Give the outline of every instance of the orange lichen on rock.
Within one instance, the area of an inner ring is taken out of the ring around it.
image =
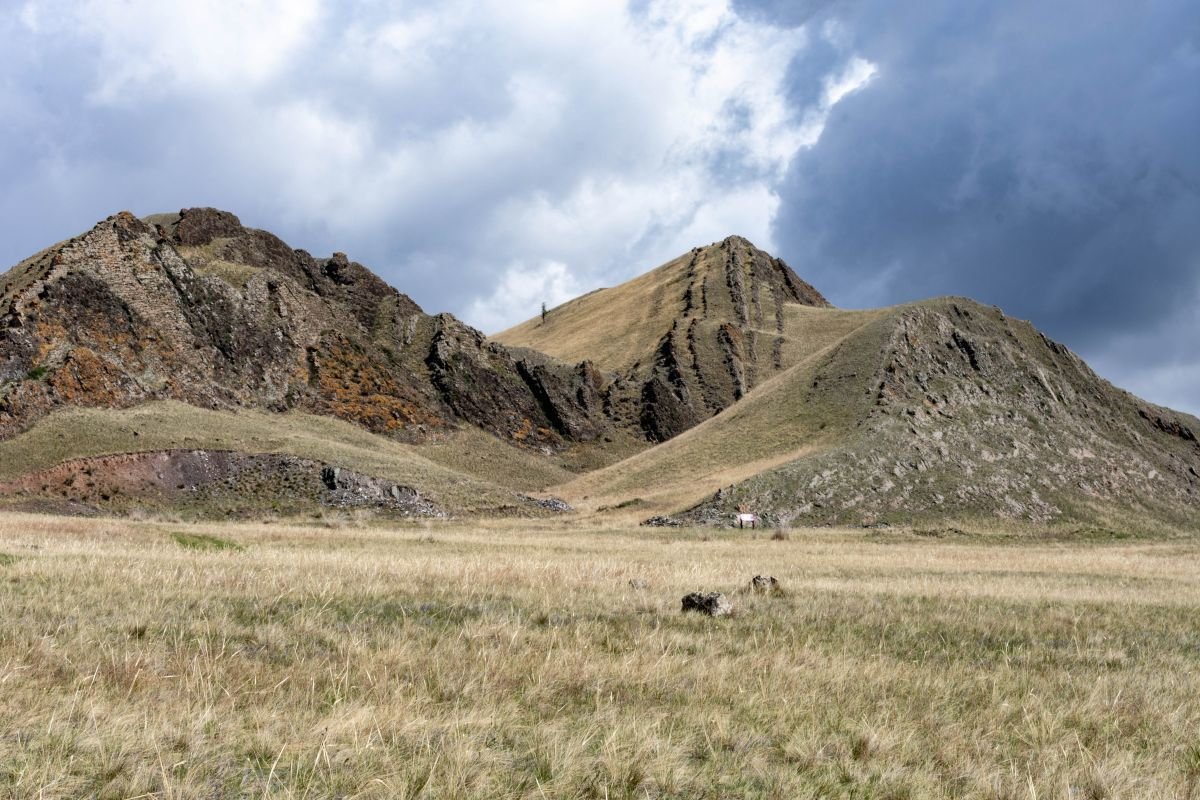
[[[0,311],[0,341],[4,346],[4,396],[0,400],[0,439],[27,429],[56,407],[75,405],[123,407],[150,400],[173,399],[212,409],[259,408],[280,411],[296,408],[330,416],[406,441],[426,441],[466,423],[525,447],[562,445],[564,436],[596,437],[605,411],[594,386],[579,394],[581,379],[567,366],[529,363],[448,315],[428,316],[414,303],[344,255],[317,259],[264,231],[244,228],[236,216],[214,209],[184,209],[176,215],[157,215],[144,223],[129,212],[113,214],[88,232],[28,260],[17,275],[4,277],[5,308]]]
[[[529,418],[523,418],[519,427],[511,434],[512,438],[518,441],[524,441],[534,429],[534,425]]]
[[[335,346],[320,356],[316,374],[317,404],[319,408],[333,415],[375,431],[395,431],[417,426],[438,428],[448,423],[430,410],[428,401],[371,362],[364,354],[350,347]]]
[[[67,329],[61,324],[44,320],[39,320],[34,327],[35,335],[38,341],[38,345],[34,362],[39,365],[43,364],[50,355],[67,337]]]
[[[76,347],[67,357],[62,366],[50,375],[47,382],[59,399],[69,404],[91,406],[111,406],[122,405],[128,398],[121,385],[122,373],[87,347]]]

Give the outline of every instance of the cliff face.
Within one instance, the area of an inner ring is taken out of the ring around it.
[[[0,496],[9,496],[11,508],[72,514],[125,513],[149,508],[191,510],[228,517],[251,516],[286,507],[290,512],[332,509],[362,509],[400,517],[445,517],[445,512],[414,489],[340,467],[286,454],[251,454],[226,451],[192,450],[160,450],[69,460],[9,482],[0,482]]]
[[[473,424],[518,445],[555,449],[602,435],[610,426],[595,404],[576,401],[595,392],[587,368],[529,363],[448,315],[428,316],[414,302],[341,253],[324,260],[291,248],[270,233],[243,227],[235,215],[212,209],[191,209],[141,220],[123,211],[80,236],[43,252],[0,277],[0,439],[12,437],[60,405],[127,407],[154,399],[173,399],[216,410],[249,407],[280,411],[294,408],[340,418],[403,441],[425,442],[462,423]]]

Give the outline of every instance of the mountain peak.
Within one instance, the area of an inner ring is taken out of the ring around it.
[[[449,455],[463,470],[505,483],[535,461],[564,478],[561,466],[590,471],[553,491],[580,506],[630,507],[719,523],[743,505],[771,520],[853,524],[989,516],[1047,524],[1121,511],[1194,529],[1200,486],[1200,420],[1147,404],[1102,382],[1079,358],[1024,323],[962,298],[940,298],[887,309],[837,310],[787,265],[738,235],[697,248],[628,282],[572,300],[490,340],[447,314],[432,316],[342,252],[318,259],[218,209],[195,208],[141,219],[124,210],[89,231],[34,255],[0,277],[0,461],[13,477],[21,452],[46,467],[65,458],[167,448],[152,461],[187,463],[231,446],[226,432],[243,409],[302,412],[337,419],[333,439],[380,444],[446,442],[462,433],[472,452]],[[102,468],[126,476],[112,485],[146,495],[145,457],[102,465],[80,461],[63,473],[40,473],[15,490],[91,504],[72,477]],[[140,436],[131,421],[146,404],[184,409]],[[46,418],[93,408],[109,432]],[[542,508],[535,499],[504,494],[495,484],[497,508]],[[430,463],[405,448],[417,489],[425,490]],[[449,493],[466,484],[453,470],[430,485]],[[257,453],[276,435],[256,434],[237,446]],[[490,467],[477,457],[482,450],[517,448]],[[258,473],[262,464],[251,457],[236,468]],[[263,414],[252,430],[277,429]],[[318,469],[310,451],[301,470]]]
[[[606,426],[594,409],[560,406],[548,396],[574,397],[580,378],[567,367],[549,364],[527,379],[515,357],[450,316],[433,316],[341,251],[323,259],[292,248],[269,232],[245,227],[234,213],[208,208],[195,208],[139,219],[127,210],[110,216],[85,233],[31,257],[0,277],[0,441],[28,428],[59,407],[77,406],[123,408],[154,400],[177,400],[209,409],[258,408],[280,411],[293,408],[338,418],[399,440],[418,441],[443,435],[465,422],[525,445],[554,449],[569,439],[595,437]]]
[[[805,281],[784,261],[759,248],[748,239],[739,235],[730,235],[718,244],[710,245],[719,248],[729,254],[729,261],[736,263],[739,258],[767,274],[775,273],[779,276],[786,294],[794,302],[804,305],[818,307],[832,307],[826,298],[814,287]]]
[[[239,218],[230,212],[208,207],[182,209],[176,214],[163,214],[148,216],[146,221],[156,225],[163,234],[173,239],[176,243],[186,246],[203,246],[220,237],[230,237],[239,235],[245,231]]]
[[[622,385],[630,387],[623,404],[651,438],[662,441],[721,411],[774,374],[793,365],[808,345],[796,336],[796,325],[805,314],[832,308],[825,298],[784,263],[740,236],[733,236],[691,251],[621,285],[585,295],[493,337],[501,343],[539,350],[566,361],[593,360],[601,370],[624,377]]]

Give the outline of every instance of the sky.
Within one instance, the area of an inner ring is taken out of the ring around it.
[[[448,311],[492,333],[584,292],[622,282],[692,248],[738,233],[782,258],[840,307],[868,307],[948,294],[969,296],[1029,320],[1080,354],[1105,377],[1148,399],[1200,415],[1200,5],[1193,0],[1128,2],[929,0],[900,4],[871,0],[495,0],[423,2],[307,0],[0,0],[0,270],[125,208],[140,215],[205,205],[223,208],[317,255],[346,251],[432,312]]]

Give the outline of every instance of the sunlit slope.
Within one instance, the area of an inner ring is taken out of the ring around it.
[[[797,308],[795,323],[809,334],[803,339],[811,350],[801,362],[765,384],[722,413],[664,443],[604,469],[584,475],[552,490],[585,509],[623,510],[632,515],[667,513],[692,505],[716,491],[768,469],[834,447],[853,434],[859,421],[869,412],[872,398],[869,381],[888,331],[889,310],[853,312]]]
[[[464,429],[434,445],[417,446],[400,443],[340,420],[297,412],[278,414],[248,410],[235,413],[201,409],[174,401],[150,403],[124,410],[86,408],[61,410],[43,419],[28,432],[0,443],[0,482],[51,467],[67,459],[125,453],[185,448],[239,451],[249,453],[283,453],[332,464],[414,488],[444,507],[463,512],[494,510],[512,506],[515,491],[535,491],[570,475],[547,459],[515,449],[478,430]]]
[[[642,431],[650,441],[666,441],[728,407],[784,369],[789,368],[845,332],[842,318],[814,288],[802,280],[784,263],[739,237],[733,237],[693,251],[618,287],[593,292],[494,337],[501,344],[541,351],[569,363],[589,360],[614,380],[605,406],[616,420]],[[809,311],[823,311],[827,316],[808,316]]]
[[[689,280],[687,266],[693,255],[686,254],[616,287],[596,290],[551,309],[544,321],[539,315],[490,338],[507,345],[537,350],[567,362],[589,360],[605,372],[621,372],[652,353],[660,339],[684,313],[685,295]]]
[[[693,323],[733,324],[769,339],[794,337],[798,334],[790,329],[791,309],[797,306],[828,308],[827,301],[783,262],[758,249],[742,237],[730,237],[724,241],[694,250],[616,287],[597,290],[551,309],[543,320],[540,315],[492,337],[503,344],[534,349],[571,363],[588,359],[607,372],[622,372],[638,364],[649,365],[664,335]],[[762,355],[771,355],[769,344]]]

